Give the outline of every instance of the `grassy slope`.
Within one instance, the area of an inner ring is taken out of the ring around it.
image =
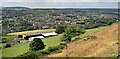
[[[90,34],[97,37],[98,38],[92,39],[84,40],[84,38],[81,39],[74,42],[68,44],[67,47],[62,50],[62,53],[57,54],[49,55],[49,57],[116,57],[118,54],[118,35],[117,37],[118,33],[118,25],[116,24],[112,24],[111,26],[103,27],[96,29],[87,30],[87,32],[80,37],[85,37],[86,39],[85,35],[86,37],[89,33]]]
[[[11,48],[4,49],[3,52],[3,57],[14,57],[18,55],[22,54],[28,51],[29,47],[29,42],[27,43],[22,43],[13,45]],[[57,36],[55,36],[42,39],[46,46],[45,50],[46,49],[49,47],[59,45],[59,44],[61,41],[60,40],[62,39],[62,35],[64,34],[60,34]],[[73,38],[72,39],[76,38],[76,37],[81,37],[82,38],[94,33],[104,29],[105,28],[107,27],[101,27],[99,28],[98,28],[86,30],[86,33],[80,36],[77,36]]]
[[[104,29],[108,27],[109,26],[104,26],[106,27],[101,27],[93,29],[85,30],[87,31],[83,34],[78,36],[73,37],[72,40],[75,40],[75,38],[83,38],[90,35],[91,34],[95,33]]]

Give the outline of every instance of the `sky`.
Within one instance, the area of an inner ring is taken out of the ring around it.
[[[0,0],[3,2],[118,2],[120,0]]]
[[[120,0],[1,0],[2,3],[1,4],[2,7],[22,7],[37,8],[118,8],[118,1]]]

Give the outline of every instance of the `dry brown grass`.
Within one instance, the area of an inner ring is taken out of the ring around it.
[[[91,34],[91,36],[95,36],[98,38],[86,40],[84,41],[85,38],[77,40],[78,41],[73,42],[68,44],[67,47],[65,47],[62,51],[62,53],[58,54],[49,55],[49,57],[87,57],[85,56],[89,57],[93,57],[91,56],[98,57],[110,57],[117,56],[118,52],[118,43],[117,45],[118,41],[118,24],[114,24],[110,26],[109,26],[103,30],[93,34]]]
[[[39,33],[50,32],[54,32],[56,30],[54,29],[45,29],[43,30],[35,30],[27,31],[19,32],[9,33],[6,35],[25,35],[30,34]]]

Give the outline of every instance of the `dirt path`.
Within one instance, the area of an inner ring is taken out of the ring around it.
[[[92,57],[90,56],[99,57],[116,56],[118,55],[117,51],[118,53],[118,43],[117,45],[118,41],[118,24],[114,24],[105,29],[96,33],[95,33],[90,36],[94,36],[97,38],[91,39],[86,38],[80,39],[72,43],[70,43],[66,46],[68,47],[65,47],[62,51],[62,53],[50,55],[47,57]],[[87,39],[89,40],[84,40]]]

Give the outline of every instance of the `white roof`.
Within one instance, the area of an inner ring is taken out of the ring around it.
[[[34,38],[45,38],[42,36],[39,36],[35,37],[31,37],[30,36],[29,41],[33,41]]]
[[[49,32],[51,33],[42,33],[43,36],[48,36],[57,35],[57,33],[53,32]]]

